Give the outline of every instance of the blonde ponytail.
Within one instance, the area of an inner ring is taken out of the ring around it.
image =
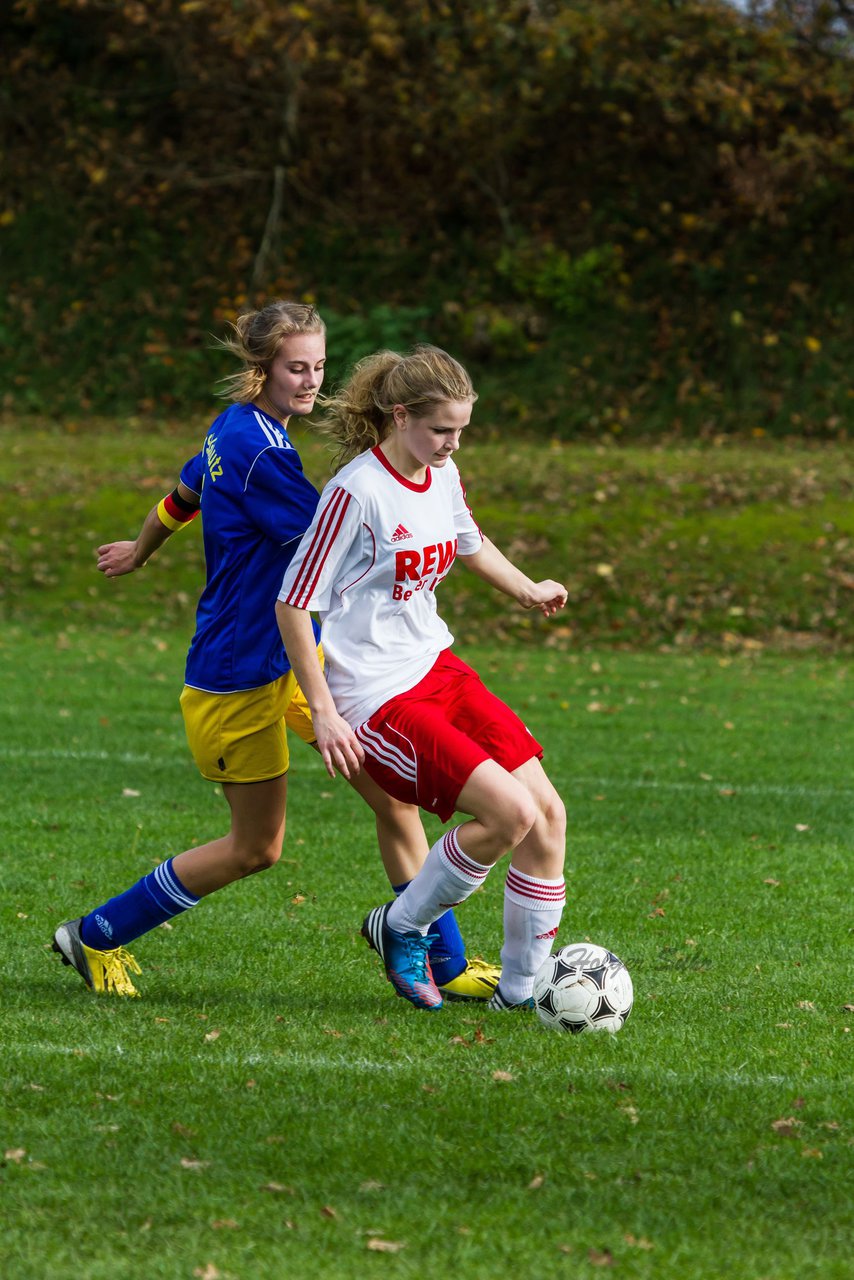
[[[405,356],[391,350],[381,350],[357,362],[344,386],[333,395],[324,399],[324,415],[318,428],[337,446],[334,464],[335,472],[359,454],[381,442],[391,430],[393,408],[401,404],[416,417],[424,416],[434,404],[449,401],[474,401],[478,398],[470,378],[463,366],[440,348],[422,343]]]

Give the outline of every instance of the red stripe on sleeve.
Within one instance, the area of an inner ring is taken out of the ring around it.
[[[286,600],[289,605],[299,608],[307,608],[320,576],[325,562],[338,533],[352,497],[344,490],[337,487],[332,493],[320,516],[316,529]]]

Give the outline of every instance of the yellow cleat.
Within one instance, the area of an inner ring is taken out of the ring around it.
[[[497,987],[501,972],[500,967],[492,965],[479,958],[467,960],[466,967],[458,976],[440,987],[442,994],[451,1001],[487,1001],[491,999]]]
[[[80,931],[82,917],[59,926],[54,936],[52,950],[60,955],[64,964],[74,967],[89,987],[96,992],[138,998],[139,993],[132,983],[127,970],[140,975],[141,968],[133,956],[123,947],[107,950],[94,950],[83,943]]]

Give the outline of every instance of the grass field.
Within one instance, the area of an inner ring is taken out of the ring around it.
[[[547,635],[549,645],[679,646],[854,649],[854,451],[850,447],[761,440],[614,446],[537,440],[498,432],[478,405],[458,460],[475,513],[485,532],[535,577],[558,577],[570,590],[569,608]],[[48,615],[53,626],[111,625],[157,633],[165,627],[190,627],[203,569],[199,523],[166,546],[147,570],[144,589],[134,578],[105,585],[94,570],[93,549],[101,542],[134,536],[149,508],[174,484],[182,462],[200,447],[208,422],[169,424],[133,419],[123,424],[21,423],[0,418],[0,479],[7,483],[10,500],[0,511],[0,618],[25,622]],[[494,593],[472,575],[454,573],[442,587],[442,608],[460,639],[474,643],[487,625],[494,640],[522,641],[532,633],[531,617],[517,610],[495,610]],[[330,456],[308,430],[294,433],[309,476],[320,486],[329,476]]]
[[[548,766],[570,809],[569,900],[559,943],[586,936],[615,950],[631,968],[637,1002],[619,1036],[561,1037],[532,1020],[453,1005],[427,1016],[395,998],[357,931],[364,911],[387,897],[368,814],[340,780],[330,784],[311,751],[294,746],[287,845],[278,868],[227,890],[138,942],[141,1000],[95,999],[48,948],[54,926],[128,884],[165,856],[223,832],[225,803],[190,765],[176,703],[187,632],[171,625],[121,633],[36,613],[0,629],[3,884],[0,1036],[4,1047],[0,1273],[11,1280],[261,1280],[460,1276],[461,1280],[614,1276],[672,1280],[848,1280],[854,1243],[850,907],[854,737],[849,663],[838,655],[564,652],[509,645],[462,649],[546,744]],[[494,958],[500,945],[501,874],[495,873],[460,913],[471,950]]]

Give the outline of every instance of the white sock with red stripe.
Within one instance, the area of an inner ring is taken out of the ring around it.
[[[446,832],[431,848],[420,871],[390,908],[387,919],[389,927],[397,932],[406,933],[416,931],[425,934],[430,924],[445,911],[463,901],[482,884],[492,867],[476,863],[460,849],[456,827]]]
[[[500,981],[501,995],[507,1003],[519,1003],[531,997],[535,973],[550,954],[557,933],[565,903],[565,882],[563,878],[556,880],[542,880],[521,872],[511,864],[505,884],[504,915],[504,944],[501,954],[502,971]]]

